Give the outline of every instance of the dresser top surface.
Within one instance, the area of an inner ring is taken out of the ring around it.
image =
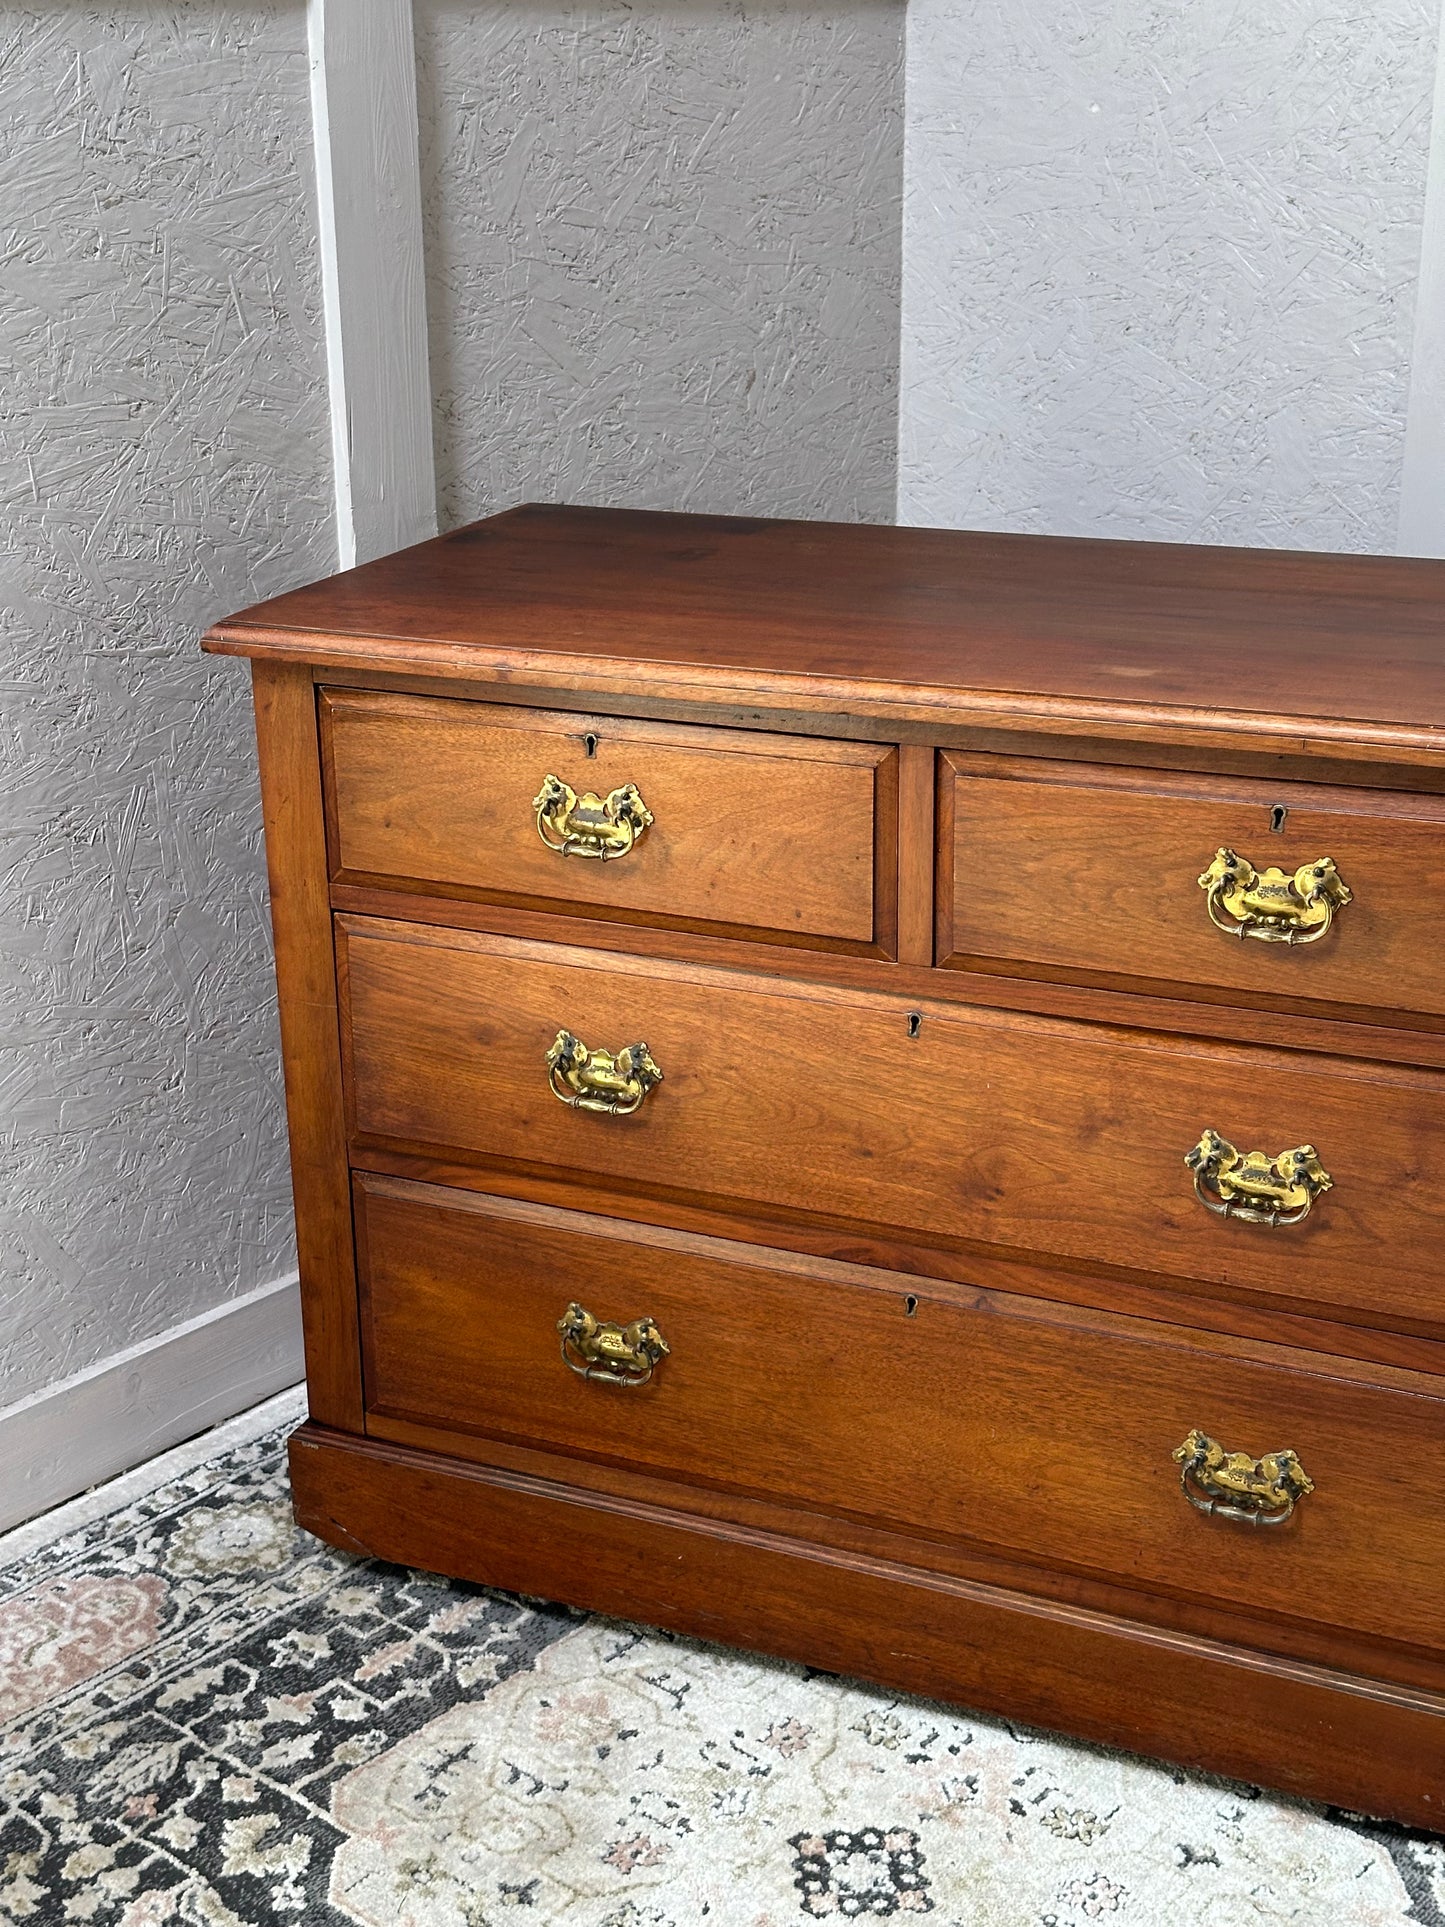
[[[620,675],[640,692],[714,700],[799,698],[875,712],[911,692],[918,713],[1076,714],[1101,727],[1160,718],[1278,736],[1289,723],[1324,722],[1324,738],[1445,754],[1445,562],[1421,560],[528,505],[271,600],[215,625],[205,647],[218,652],[493,683],[615,686]]]

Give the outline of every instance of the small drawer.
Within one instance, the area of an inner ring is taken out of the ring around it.
[[[368,1145],[425,1150],[706,1203],[742,1201],[956,1247],[990,1247],[1085,1269],[1112,1267],[1263,1297],[1286,1309],[1341,1310],[1427,1335],[1445,1330],[1445,1072],[1171,1037],[966,1005],[908,1003],[895,995],[371,919],[339,918],[348,1103],[357,1163]]]
[[[1110,983],[1268,1007],[1316,1004],[1387,1014],[1392,1022],[1445,1017],[1445,968],[1441,967],[1439,920],[1445,913],[1445,799],[1289,783],[1272,783],[946,751],[940,758],[939,961],[953,967]],[[1256,877],[1230,865],[1218,853],[1231,851]]]
[[[459,700],[331,689],[320,700],[334,882],[536,906],[567,913],[891,955],[896,927],[897,751],[887,746],[549,712]]]
[[[369,1430],[385,1436],[389,1420],[523,1443],[750,1495],[772,1497],[941,1540],[978,1542],[1029,1559],[1241,1609],[1241,1639],[1261,1639],[1251,1608],[1428,1647],[1445,1637],[1445,1399],[1393,1384],[1365,1383],[1260,1344],[1243,1358],[1163,1327],[839,1263],[362,1174],[356,1178]],[[1249,1459],[1292,1449],[1304,1478],[1284,1466],[1214,1465],[1202,1445],[1175,1457],[1195,1431]]]

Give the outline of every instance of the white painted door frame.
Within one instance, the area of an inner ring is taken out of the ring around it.
[[[1445,11],[1443,7],[1437,38],[1436,68],[1418,274],[1401,490],[1398,551],[1407,555],[1445,557]]]
[[[411,0],[308,0],[308,37],[335,487],[339,567],[347,568],[437,533],[425,292],[415,55]]]

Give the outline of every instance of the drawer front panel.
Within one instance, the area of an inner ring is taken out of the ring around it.
[[[916,1014],[894,997],[366,919],[339,918],[353,1136],[440,1148],[711,1200],[742,1200],[856,1223],[1222,1285],[1316,1308],[1352,1307],[1380,1319],[1439,1324],[1445,1287],[1445,1074],[1162,1037],[979,1008],[929,1004]],[[1309,1143],[1334,1182],[1299,1224],[1272,1226],[1219,1215],[1199,1202],[1184,1158],[1209,1126],[1246,1151],[1277,1153]],[[561,1029],[608,1053],[644,1041],[663,1076],[628,1115],[602,1115],[558,1101],[548,1077],[547,1052]]]
[[[450,699],[330,690],[321,699],[335,880],[542,902],[587,914],[774,933],[785,938],[891,949],[896,920],[897,752],[883,746],[515,709]],[[539,828],[536,802],[548,777],[603,802],[632,784],[652,821],[630,815],[603,838],[567,835],[567,825],[593,823],[584,810],[554,815]]]
[[[1261,1346],[1249,1360],[1182,1343],[1170,1328],[1065,1314],[1003,1295],[948,1296],[933,1282],[363,1175],[357,1179],[369,1406],[374,1414],[554,1448],[732,1490],[781,1498],[939,1538],[963,1539],[1153,1587],[1427,1644],[1445,1635],[1444,1401],[1306,1370]],[[1251,1456],[1292,1447],[1315,1486],[1286,1521],[1260,1530],[1200,1513],[1185,1499],[1172,1453],[1194,1427]],[[589,1383],[564,1365],[557,1326],[570,1300],[617,1324],[648,1315],[670,1349],[642,1386]]]
[[[1316,1001],[1401,1014],[1445,1016],[1445,979],[1436,920],[1445,896],[1445,799],[948,753],[940,757],[940,962],[1141,980],[1168,988],[1204,988],[1246,1002]],[[1277,924],[1274,932],[1310,939],[1290,942],[1237,934],[1241,920],[1216,900],[1222,930],[1211,920],[1209,895],[1199,882],[1221,847],[1231,849],[1259,874],[1271,868],[1290,876],[1323,857],[1332,858],[1352,900],[1335,904],[1320,936],[1321,911],[1303,925]]]

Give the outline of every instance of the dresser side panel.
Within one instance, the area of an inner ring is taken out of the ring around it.
[[[255,662],[252,671],[280,1015],[310,1410],[315,1421],[360,1433],[364,1424],[352,1216],[347,1163],[335,970],[315,693],[308,667]]]

